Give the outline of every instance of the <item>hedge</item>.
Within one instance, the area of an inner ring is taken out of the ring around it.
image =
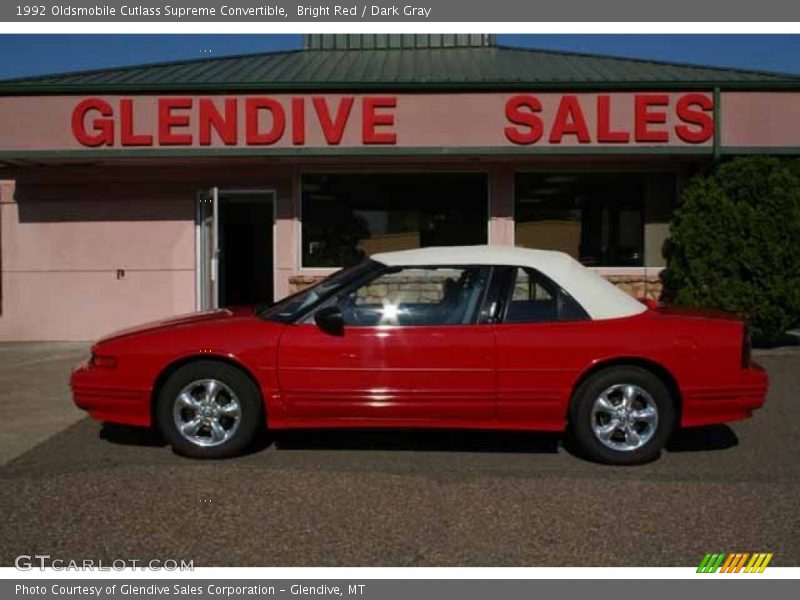
[[[711,173],[694,177],[682,193],[671,224],[671,237],[663,248],[668,265],[664,275],[664,299],[675,304],[718,309],[737,314],[749,324],[755,342],[764,345],[777,343],[787,330],[800,322],[800,160],[770,157],[735,158],[720,165]]]

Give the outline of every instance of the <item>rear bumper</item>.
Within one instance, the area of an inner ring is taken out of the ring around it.
[[[80,364],[73,371],[70,383],[74,404],[79,408],[86,411],[94,420],[130,425],[151,426],[150,389],[129,389],[113,386],[113,369],[93,368],[87,361]]]
[[[686,427],[724,423],[749,418],[753,411],[763,406],[768,388],[768,376],[762,367],[756,363],[752,363],[750,367],[742,370],[737,381],[724,387],[685,389],[681,425]]]

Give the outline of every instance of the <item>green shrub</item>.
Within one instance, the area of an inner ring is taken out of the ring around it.
[[[667,264],[664,299],[677,304],[719,309],[737,314],[747,321],[757,344],[777,343],[787,329],[800,322],[800,160],[768,157],[736,158],[721,165],[710,175],[695,177],[683,191],[671,225],[671,236],[664,248]]]

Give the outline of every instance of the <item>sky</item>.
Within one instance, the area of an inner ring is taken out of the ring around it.
[[[194,35],[0,35],[0,79],[78,70],[177,60],[299,48],[302,43],[302,35],[254,35],[250,34]],[[535,35],[498,35],[498,43],[513,46],[572,51],[737,68],[763,70],[800,74],[800,35]]]

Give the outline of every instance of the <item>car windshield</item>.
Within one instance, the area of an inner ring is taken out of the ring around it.
[[[318,304],[368,271],[379,268],[379,263],[370,260],[366,260],[356,265],[339,270],[312,286],[285,298],[272,305],[261,306],[257,308],[256,315],[264,319],[280,322],[290,322],[310,308]]]

